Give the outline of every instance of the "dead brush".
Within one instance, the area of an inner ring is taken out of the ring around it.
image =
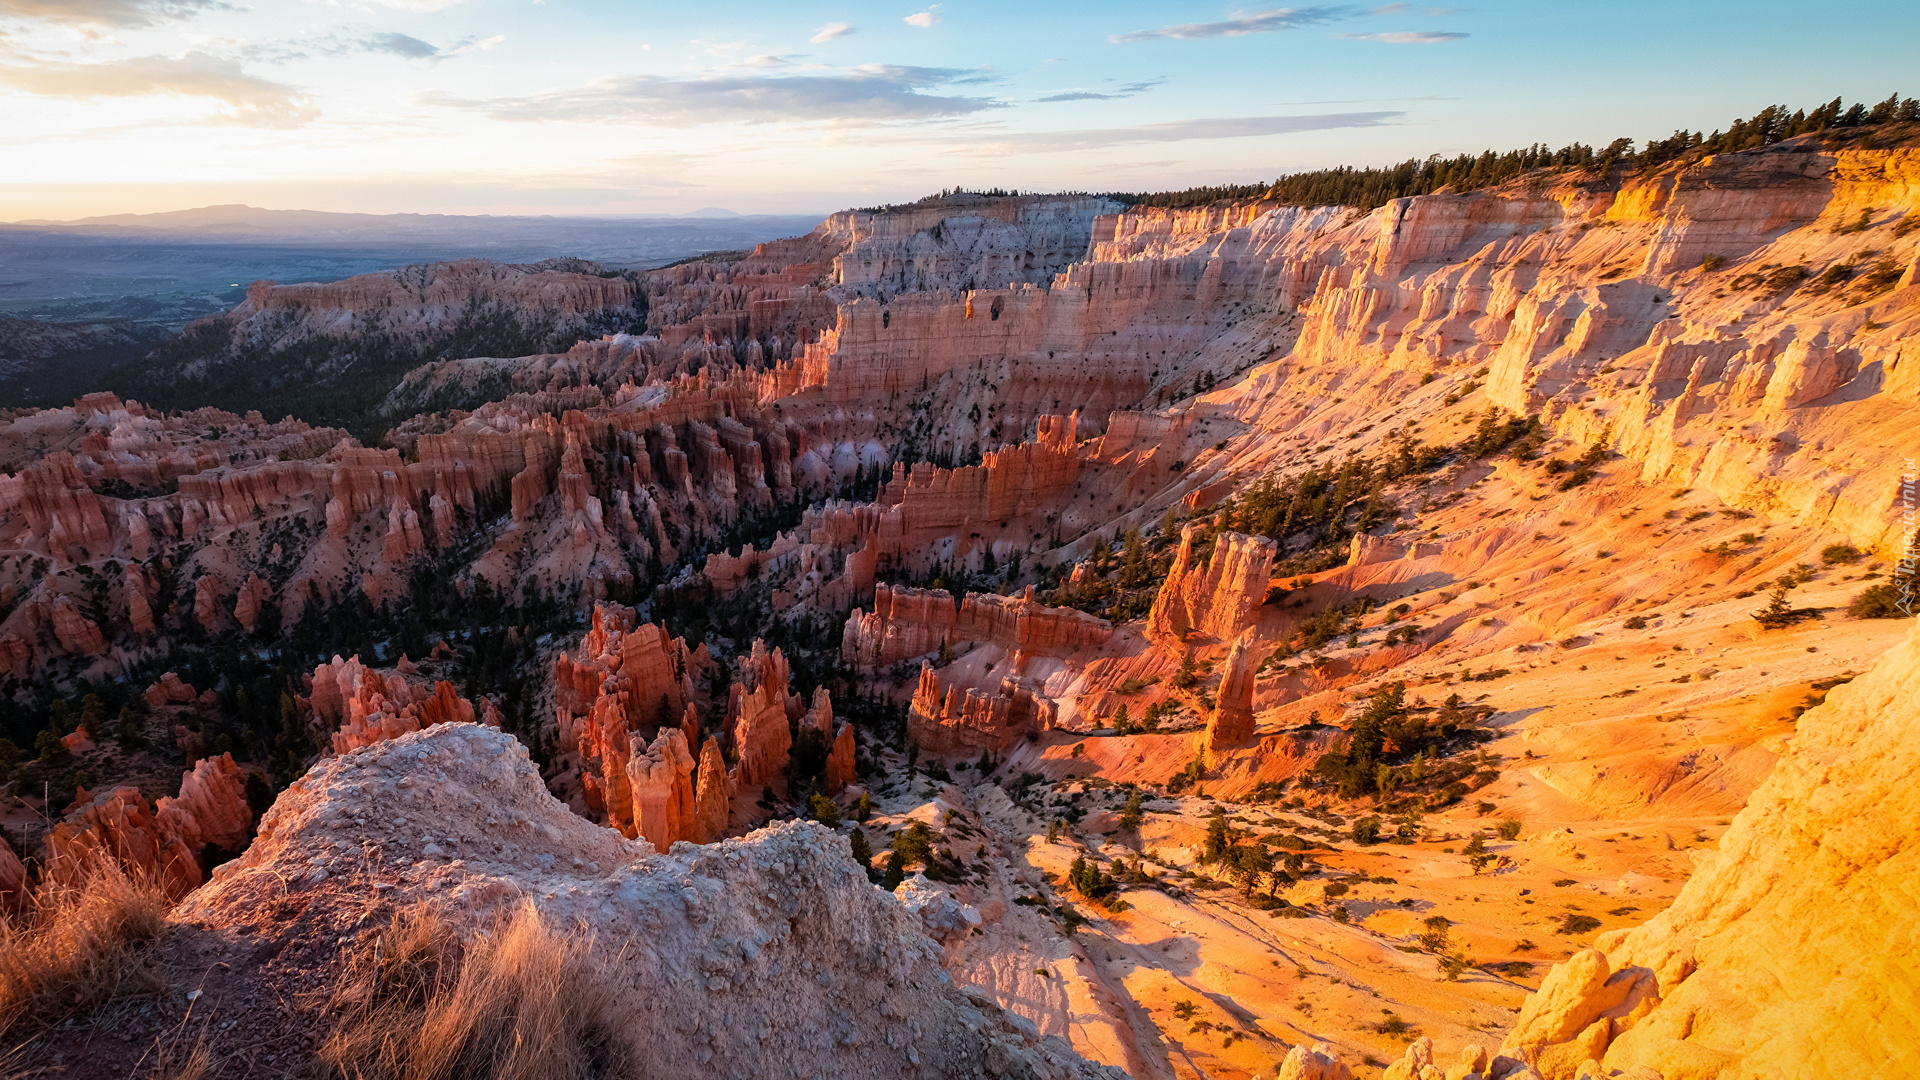
[[[316,1054],[314,1074],[330,1080],[593,1080],[628,1075],[628,1056],[615,1033],[612,975],[593,953],[591,943],[561,938],[529,904],[492,929],[462,942],[434,909],[422,907],[399,911],[371,948],[354,957],[330,999],[340,1023]]]
[[[0,1039],[17,1041],[71,1017],[86,1015],[116,999],[159,993],[165,986],[164,974],[148,946],[162,934],[170,904],[157,882],[129,874],[111,859],[99,859],[77,872],[43,884],[34,894],[28,912],[16,920],[0,921]]]

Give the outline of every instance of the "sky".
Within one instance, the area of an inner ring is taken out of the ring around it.
[[[1295,170],[1523,146],[1662,136],[1681,126],[1710,131],[1763,106],[1920,95],[1920,3],[1857,0],[1720,2],[1595,0],[1276,7],[1104,0],[790,3],[596,0],[0,0],[0,221],[153,212],[216,204],[377,213],[628,215],[724,208],[741,213],[809,213],[916,198],[950,186],[1125,192],[1264,181]]]

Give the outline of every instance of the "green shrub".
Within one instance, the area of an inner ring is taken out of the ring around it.
[[[1601,924],[1600,919],[1588,915],[1572,913],[1561,916],[1561,925],[1557,928],[1556,933],[1567,935],[1579,935],[1587,933],[1599,928]]]
[[[1847,609],[1848,614],[1856,618],[1871,619],[1900,618],[1909,613],[1900,607],[1902,598],[1898,587],[1888,582],[1871,586],[1853,598]]]

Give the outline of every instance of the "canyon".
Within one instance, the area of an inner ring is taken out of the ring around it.
[[[528,910],[621,957],[617,1034],[651,1069],[740,1070],[772,1039],[805,1071],[1052,1076],[1517,1078],[1892,1075],[1917,1068],[1911,987],[1911,690],[1920,648],[1899,607],[1914,566],[1903,522],[1920,379],[1920,135],[1892,126],[1865,140],[1811,136],[1647,166],[1543,168],[1510,183],[1339,207],[1254,198],[1168,208],[1098,196],[969,196],[834,214],[807,235],[641,273],[460,261],[313,285],[264,284],[181,340],[229,343],[163,370],[193,380],[281,356],[288,386],[317,371],[357,401],[280,417],[96,391],[63,408],[0,412],[0,684],[19,759],[0,860],[8,905],[105,860],[163,883],[174,957],[311,955],[307,968],[244,961],[202,978],[211,1052],[268,1076],[259,996],[332,979],[395,911],[432,910],[477,941]],[[512,321],[509,356],[461,347],[481,311]],[[317,1006],[295,1025],[312,1046],[342,1017]],[[393,359],[362,386],[356,362]]]

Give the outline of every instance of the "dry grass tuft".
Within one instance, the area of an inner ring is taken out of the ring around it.
[[[590,1080],[625,1075],[626,1056],[614,1033],[613,976],[592,954],[591,944],[568,940],[554,933],[530,905],[501,925],[462,944],[434,909],[417,908],[398,913],[370,951],[357,957],[338,985],[331,1004],[342,1014],[339,1026],[317,1054],[318,1073],[323,1077],[364,1080]]]
[[[17,922],[0,922],[0,1038],[17,1039],[74,1016],[85,1015],[115,999],[161,992],[166,981],[146,946],[161,934],[170,904],[157,882],[131,876],[115,862],[102,859],[64,882],[46,882],[34,895],[32,912]]]

